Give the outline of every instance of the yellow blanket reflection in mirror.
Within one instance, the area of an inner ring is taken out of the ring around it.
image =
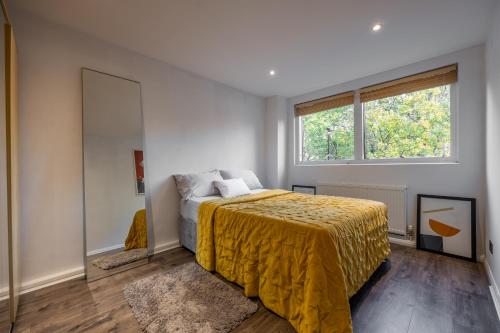
[[[383,203],[358,199],[328,196],[316,196],[279,190],[272,190],[253,195],[248,195],[231,199],[222,199],[204,202],[199,207],[197,238],[197,261],[207,270],[216,271],[228,280],[243,286],[246,297],[259,297],[266,307],[288,320],[299,333],[328,332],[352,332],[349,299],[368,279],[390,252],[388,240],[387,209]]]
[[[133,219],[133,222],[129,230],[129,232],[125,242],[125,250],[135,249],[140,248],[147,248],[147,236],[146,209],[143,209],[136,212]]]

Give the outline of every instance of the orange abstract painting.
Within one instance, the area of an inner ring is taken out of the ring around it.
[[[457,235],[460,231],[460,229],[453,227],[449,225],[433,219],[429,219],[429,225],[433,231],[440,235],[444,237],[451,237]]]
[[[141,150],[134,150],[135,173],[136,183],[136,194],[141,195],[145,193],[144,169],[143,152],[142,150]]]

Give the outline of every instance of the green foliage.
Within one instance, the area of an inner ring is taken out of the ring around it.
[[[447,157],[450,153],[451,124],[450,117],[450,85],[439,87],[368,102],[364,103],[365,127],[364,137],[365,141],[365,159],[372,159],[434,157]],[[331,159],[346,160],[354,158],[354,117],[353,106],[349,105],[301,117],[303,134],[302,161],[323,160]]]
[[[443,86],[368,102],[364,104],[365,120],[365,158],[369,159],[392,158],[444,157],[449,156],[451,127],[450,116],[450,86]]]
[[[302,161],[318,160],[337,159],[342,160],[354,158],[354,119],[353,106],[351,105],[312,114],[302,117],[303,138]],[[328,137],[330,134],[330,147],[328,147]],[[329,135],[327,128],[331,129]]]

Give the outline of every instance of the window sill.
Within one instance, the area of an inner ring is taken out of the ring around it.
[[[458,161],[406,161],[402,162],[392,161],[358,161],[355,160],[347,162],[345,161],[339,162],[329,162],[325,161],[311,162],[295,162],[293,166],[299,167],[322,166],[404,166],[427,165],[435,165],[433,166],[442,165],[458,165],[462,164]]]

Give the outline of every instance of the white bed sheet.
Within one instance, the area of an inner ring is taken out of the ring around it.
[[[187,200],[181,200],[180,209],[180,213],[183,219],[189,219],[197,223],[198,215],[198,210],[201,203],[205,201],[223,198],[220,196],[207,196],[205,197],[193,197]],[[256,189],[251,191],[251,193],[254,194],[262,192],[267,191],[267,189]]]

